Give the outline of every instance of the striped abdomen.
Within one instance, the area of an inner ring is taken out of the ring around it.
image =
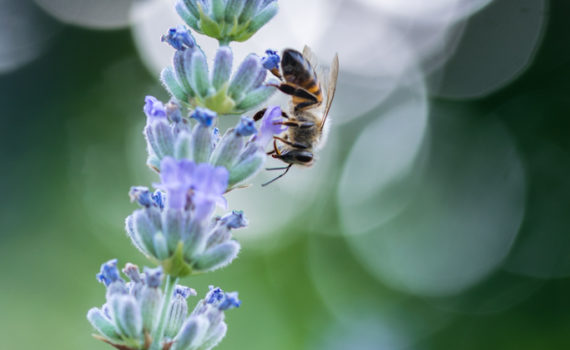
[[[321,88],[315,72],[313,68],[300,52],[292,49],[285,49],[282,56],[281,66],[283,77],[286,82],[298,88],[302,88],[314,96],[317,100],[316,105],[321,103],[323,98]],[[293,104],[297,105],[301,103],[310,101],[311,100],[301,97],[293,96]]]

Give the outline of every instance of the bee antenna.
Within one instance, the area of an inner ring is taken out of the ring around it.
[[[285,169],[284,167],[285,171],[284,172],[271,180],[267,182],[262,184],[261,186],[264,187],[274,182],[284,176],[289,170],[292,166],[294,164],[289,164]],[[270,168],[266,170],[277,170],[280,168]]]

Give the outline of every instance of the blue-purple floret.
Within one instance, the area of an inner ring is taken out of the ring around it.
[[[230,293],[225,293],[224,297],[220,304],[218,305],[218,309],[222,311],[224,311],[233,308],[237,308],[241,305],[241,301],[238,298],[238,293],[236,292],[228,292]]]
[[[153,269],[152,268],[144,267],[145,282],[148,287],[157,288],[161,285],[162,279],[163,271],[161,266],[158,267]]]
[[[106,286],[109,286],[112,282],[119,281],[123,281],[120,277],[118,268],[117,267],[117,259],[113,259],[106,262],[101,265],[100,272],[96,276],[97,280],[102,283]]]
[[[217,115],[216,113],[208,109],[200,107],[196,107],[195,111],[189,116],[197,121],[204,126],[208,127],[212,126]]]
[[[257,129],[255,127],[255,122],[253,119],[243,116],[240,121],[238,125],[236,126],[235,131],[238,136],[249,136],[257,133]]]
[[[156,98],[152,96],[145,96],[145,104],[143,108],[144,112],[148,118],[165,118],[167,114],[166,109],[163,103]]]
[[[256,141],[260,147],[265,148],[273,138],[274,135],[278,135],[287,130],[287,126],[283,125],[282,122],[286,120],[282,116],[282,112],[280,106],[274,106],[267,109],[261,120],[261,125],[258,133],[256,137]]]
[[[149,191],[147,187],[141,186],[132,186],[129,192],[129,195],[131,202],[136,202],[143,207],[148,208],[152,206],[163,209],[164,205],[164,195],[158,190],[153,193]]]
[[[241,228],[247,226],[248,222],[244,215],[243,211],[239,211],[235,210],[228,214],[227,214],[220,219],[220,223],[225,226],[231,229],[236,229]]]
[[[176,286],[173,293],[174,296],[179,296],[185,299],[187,299],[190,295],[194,296],[196,295],[196,291],[192,288],[186,286],[180,285],[176,285]]]
[[[280,58],[276,51],[269,49],[265,51],[266,55],[262,58],[261,62],[264,68],[268,70],[277,69],[278,69],[280,61]]]
[[[180,26],[176,27],[171,27],[166,35],[161,36],[161,41],[166,42],[170,45],[177,50],[184,50],[187,48],[193,48],[195,45],[195,41],[191,34],[189,29],[184,26]]]
[[[154,186],[166,192],[167,207],[174,209],[182,209],[187,207],[189,197],[196,210],[202,212],[204,216],[208,216],[216,203],[225,206],[225,200],[223,196],[228,184],[228,171],[222,167],[215,167],[206,163],[197,164],[188,160],[176,160],[171,157],[165,157],[161,163],[161,183]]]
[[[222,289],[217,287],[209,286],[210,291],[206,296],[205,300],[207,304],[210,304],[216,307],[221,311],[225,311],[231,308],[236,308],[240,306],[241,302],[238,298],[238,292],[233,292],[225,293]]]
[[[213,304],[218,302],[222,300],[224,294],[222,289],[218,287],[214,287],[210,285],[209,288],[209,292],[206,296],[205,299],[206,303],[211,304]]]

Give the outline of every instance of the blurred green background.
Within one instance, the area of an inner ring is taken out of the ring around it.
[[[534,8],[529,2],[498,0],[471,16],[447,24],[446,39],[458,34],[453,48],[443,60],[432,52],[392,83],[392,71],[366,74],[376,68],[373,62],[362,68],[344,40],[326,42],[333,52],[337,43],[342,67],[329,145],[323,149],[321,167],[296,173],[281,183],[260,190],[257,180],[252,188],[229,196],[230,208],[245,208],[252,227],[235,233],[243,248],[238,260],[221,271],[182,280],[203,295],[210,283],[241,293],[242,307],[227,314],[229,333],[218,349],[570,349],[570,45],[569,2],[554,0]],[[135,209],[126,196],[131,185],[150,185],[157,179],[145,165],[142,102],[147,93],[168,99],[133,32],[134,25],[118,22],[82,26],[46,11],[46,0],[30,2],[3,0],[0,18],[1,40],[0,69],[2,192],[0,244],[0,336],[2,349],[103,349],[108,347],[89,336],[92,331],[85,317],[87,310],[104,302],[104,287],[94,280],[100,264],[112,257],[142,265],[147,263],[126,238],[123,219]],[[413,20],[400,15],[394,23],[417,54],[430,21],[402,27]],[[335,18],[349,18],[362,2],[335,1]],[[350,39],[368,49],[368,56],[386,45],[364,34]],[[534,39],[526,57],[516,51]],[[382,11],[371,13],[371,23],[381,22]],[[521,29],[537,24],[529,40]],[[287,2],[281,0],[283,14],[294,13]],[[502,74],[515,66],[521,65],[503,80]]]

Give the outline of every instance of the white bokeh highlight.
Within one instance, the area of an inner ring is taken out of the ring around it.
[[[25,1],[17,0],[0,0],[0,5],[2,9],[0,12],[0,74],[10,72],[19,68],[39,57],[44,51],[49,44],[51,38],[59,32],[59,26],[48,18],[44,13],[33,4]]]
[[[508,253],[520,227],[524,211],[526,182],[522,164],[513,140],[505,128],[495,121],[474,126],[467,121],[449,116],[438,115],[435,123],[430,121],[430,151],[426,170],[422,174],[420,184],[412,183],[414,193],[404,208],[390,220],[374,228],[369,225],[362,227],[366,232],[357,226],[358,221],[351,217],[355,212],[341,210],[346,237],[355,254],[369,271],[385,283],[396,289],[423,296],[442,296],[456,294],[478,283],[501,264]],[[372,197],[368,202],[370,206],[366,214],[384,216],[381,210],[387,206],[384,198],[380,197],[375,201]],[[348,192],[338,197],[340,205],[349,200]],[[367,170],[370,166],[360,170],[372,174]],[[370,175],[371,179],[383,177]],[[371,191],[372,196],[378,192]]]
[[[131,5],[137,0],[75,0],[71,1],[67,0],[33,0],[48,13],[63,23],[94,29],[118,29],[130,26],[130,14]],[[144,2],[144,0],[139,1]]]
[[[366,127],[353,144],[347,159],[339,182],[338,193],[338,202],[340,214],[346,232],[353,234],[366,232],[389,220],[403,210],[413,195],[414,188],[408,182],[417,182],[422,162],[421,151],[424,146],[428,121],[428,103],[424,86],[421,80],[401,88],[387,99],[380,110],[376,111],[378,117]]]

